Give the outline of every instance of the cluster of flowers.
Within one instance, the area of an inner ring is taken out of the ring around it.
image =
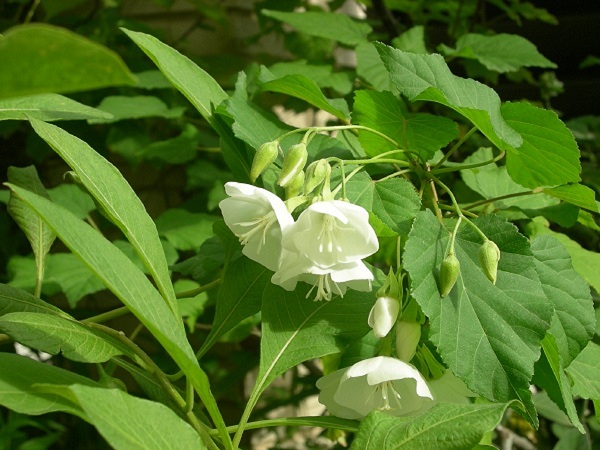
[[[239,239],[243,246],[243,254],[275,272],[271,281],[289,291],[295,289],[298,281],[303,281],[317,288],[315,300],[330,300],[334,294],[343,296],[348,288],[370,292],[373,275],[362,259],[378,251],[378,239],[368,221],[368,212],[363,208],[342,200],[326,200],[314,202],[303,211],[295,222],[284,201],[267,190],[243,183],[229,182],[224,187],[229,197],[219,203],[226,224]]]
[[[289,291],[294,290],[299,280],[314,285],[307,297],[317,288],[315,300],[331,300],[334,295],[343,296],[348,288],[370,292],[373,275],[362,259],[378,251],[378,242],[375,232],[369,224],[367,211],[361,207],[341,200],[324,200],[312,202],[295,220],[284,202],[271,192],[248,184],[229,182],[224,186],[228,197],[219,203],[226,224],[239,239],[245,255],[274,272],[271,281]],[[379,290],[385,295],[379,294],[367,321],[378,338],[385,338],[394,328],[396,336],[396,358],[389,356],[379,356],[367,359],[324,376],[316,384],[320,390],[319,401],[326,406],[330,413],[342,418],[361,419],[373,410],[381,410],[397,416],[421,414],[438,402],[469,403],[468,397],[473,395],[460,380],[447,370],[441,377],[427,381],[415,366],[409,363],[415,354],[421,336],[421,325],[412,321],[398,320],[401,308],[401,286]],[[391,271],[387,279],[394,284],[398,278]]]

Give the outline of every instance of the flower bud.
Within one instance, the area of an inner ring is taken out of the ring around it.
[[[274,162],[278,155],[279,145],[278,141],[272,141],[263,144],[259,147],[255,154],[250,172],[250,178],[253,184],[259,176]]]
[[[298,196],[297,195],[301,192],[305,182],[305,175],[303,171],[300,171],[289,184],[285,188],[286,199]]]
[[[286,154],[284,158],[283,164],[278,181],[279,186],[286,187],[292,182],[295,177],[304,167],[306,163],[308,155],[307,149],[305,143],[300,143],[291,146]]]
[[[377,338],[382,338],[386,336],[395,324],[400,310],[400,302],[396,299],[392,297],[379,297],[370,312],[368,319],[368,323],[371,328],[373,328],[374,334]]]
[[[498,264],[500,257],[500,251],[498,247],[494,242],[490,240],[486,240],[480,249],[479,254],[479,259],[484,273],[489,280],[494,284],[495,284],[497,277],[497,272]]]
[[[321,159],[316,161],[315,161],[308,166],[306,172],[306,176],[304,188],[306,194],[309,194],[311,192],[328,177],[329,177],[331,172],[331,168],[329,164],[326,159]]]
[[[421,325],[417,323],[413,322],[400,321],[397,325],[396,330],[396,353],[399,359],[403,361],[408,362],[412,359],[415,354],[421,335]]]
[[[460,264],[454,253],[449,253],[442,262],[440,272],[440,294],[442,298],[446,296],[452,289],[456,282],[458,277],[460,268]]]

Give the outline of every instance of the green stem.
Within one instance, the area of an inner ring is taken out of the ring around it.
[[[463,170],[466,170],[488,165],[497,162],[505,156],[505,151],[502,151],[499,155],[492,159],[484,162],[471,164],[445,168],[441,169],[433,170],[430,172],[437,174],[445,173]]]
[[[12,342],[12,338],[9,336],[5,334],[0,334],[0,345],[3,344],[7,343]]]
[[[474,133],[477,128],[473,127],[455,144],[433,168],[433,170],[434,170],[441,166],[445,162],[446,162],[451,155]]]
[[[463,209],[466,210],[472,209],[477,207],[483,205],[497,201],[516,197],[523,196],[538,194],[543,192],[543,188],[537,188],[531,191],[527,191],[516,193],[508,194],[501,196],[483,200],[473,203],[464,207]]]
[[[324,419],[328,419],[325,417],[319,417],[313,416],[311,417],[304,417],[282,418],[263,420],[246,423],[245,428],[247,430],[283,426],[298,426],[329,427],[350,432],[358,432],[358,423],[355,421],[344,419],[337,419],[334,424]],[[239,427],[238,425],[226,427],[226,430],[230,433],[235,433]],[[211,429],[208,433],[212,436],[218,435],[218,430]]]
[[[379,179],[374,182],[378,183],[401,175],[407,174],[405,173],[411,172],[411,169],[404,169],[395,172],[391,174]]]
[[[127,307],[123,306],[107,312],[82,320],[85,323],[99,323],[108,321],[125,315],[131,313]],[[219,278],[211,282],[192,290],[177,293],[176,298],[189,298],[211,289],[221,283],[221,279]]]
[[[463,216],[467,224],[471,226],[480,236],[483,240],[484,242],[488,240],[487,236],[469,219]]]
[[[449,206],[444,204],[439,203],[438,206],[439,208],[444,210],[451,211],[455,212],[455,208],[453,206]],[[473,218],[477,218],[478,217],[477,214],[472,213],[468,211],[464,210],[464,207],[461,211],[463,215],[468,216]]]
[[[41,0],[34,0],[34,1],[28,12],[26,17],[25,18],[23,23],[26,24],[30,23],[38,7],[41,2]]]
[[[186,402],[170,382],[165,374],[156,364],[139,346],[129,339],[121,332],[97,323],[90,323],[91,328],[96,328],[112,336],[121,342],[134,352],[140,359],[146,367],[144,369],[152,375],[170,397],[186,416],[189,422],[196,431],[202,438],[206,445],[212,449],[218,448],[209,434],[209,429],[205,424],[201,423],[192,411],[188,411]]]
[[[38,259],[36,256],[36,281],[34,291],[34,295],[37,299],[41,297],[41,292],[43,283],[44,275],[44,261],[45,257],[42,257],[42,261],[38,261]]]

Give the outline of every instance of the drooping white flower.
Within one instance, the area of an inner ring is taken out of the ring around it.
[[[376,252],[379,246],[375,232],[368,222],[368,212],[362,207],[346,202],[337,200],[315,202],[301,213],[297,221],[287,229],[281,245],[290,252],[301,254],[307,258],[315,265],[323,269],[341,264],[358,261]]]
[[[330,301],[335,294],[343,297],[348,287],[360,291],[370,291],[373,274],[361,260],[344,263],[325,268],[320,267],[302,255],[284,250],[281,265],[270,281],[289,291],[294,290],[299,280],[315,286],[306,296],[310,296],[315,288],[317,291],[314,301],[324,300]]]
[[[222,200],[219,204],[226,224],[239,239],[243,247],[243,252],[246,256],[271,270],[276,271],[279,267],[282,250],[281,243],[283,235],[283,230],[292,225],[294,221],[285,204],[281,199],[267,190],[243,183],[229,182],[224,185],[229,198]]]
[[[396,298],[385,296],[378,298],[371,310],[368,319],[368,324],[373,330],[376,337],[381,338],[385,337],[390,331],[396,322],[400,309],[400,303]]]
[[[426,381],[414,366],[394,358],[383,356],[379,356],[358,362],[349,368],[341,369],[323,377],[317,381],[317,387],[321,390],[318,401],[326,406],[330,413],[341,418],[354,419],[361,419],[373,410],[380,410],[396,416],[408,415],[421,409],[424,403],[433,401],[433,395]]]

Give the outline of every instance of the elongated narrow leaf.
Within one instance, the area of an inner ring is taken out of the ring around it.
[[[462,227],[456,236],[455,254],[460,263],[460,272],[455,286],[445,298],[441,299],[438,286],[441,261],[446,255],[450,233],[444,229],[429,210],[418,213],[404,251],[404,264],[411,278],[411,292],[431,322],[430,336],[445,363],[475,392],[491,400],[503,402],[518,398],[525,406],[528,419],[535,425],[537,419],[529,389],[534,363],[540,356],[540,344],[550,323],[553,309],[546,299],[536,272],[535,263],[527,239],[518,233],[514,226],[495,216],[484,216],[475,222],[487,237],[495,242],[501,251],[496,285],[492,284],[483,272],[478,256],[482,240],[469,226]]]
[[[520,146],[509,145],[506,149],[508,154],[506,166],[509,174],[517,183],[529,188],[535,188],[541,186],[552,186],[579,182],[581,169],[578,146],[571,132],[553,111],[546,110],[527,103],[512,103],[508,102],[501,107],[502,114],[509,125],[521,135],[523,142]]]
[[[554,308],[554,313],[549,331],[555,339],[563,367],[568,367],[572,360],[582,351],[593,336],[595,329],[594,305],[587,282],[573,269],[570,256],[565,247],[555,238],[549,235],[543,235],[535,238],[530,246],[535,258],[536,268],[544,291]]]
[[[357,435],[350,450],[389,449],[417,450],[432,449],[457,450],[470,450],[483,438],[484,434],[494,429],[500,422],[509,404],[479,404],[469,405],[445,403],[434,406],[429,412],[415,417],[395,417],[375,410],[362,421]]]
[[[346,183],[347,197],[354,203],[363,207],[377,216],[387,226],[399,234],[407,235],[410,230],[412,223],[421,205],[418,195],[411,184],[402,178],[394,178],[379,182],[373,181],[366,172],[355,176]]]
[[[118,450],[145,449],[201,450],[206,448],[198,433],[187,423],[166,406],[152,401],[137,398],[117,389],[109,389],[79,385],[56,387],[52,390],[63,395],[68,398],[74,397],[79,405],[85,412],[89,420],[112,447]]]
[[[313,12],[293,13],[270,10],[262,10],[262,14],[266,16],[289,24],[301,32],[306,34],[334,40],[349,46],[354,46],[367,40],[367,36],[372,30],[370,26],[365,22],[361,22],[353,19],[346,15],[326,12]]]
[[[265,83],[261,85],[262,90],[283,93],[304,100],[316,107],[330,113],[341,120],[348,120],[350,115],[347,106],[343,100],[339,101],[331,100],[326,98],[315,81],[303,75],[297,74],[291,74]]]
[[[90,119],[88,123],[108,123],[128,119],[135,119],[149,117],[160,117],[170,119],[181,117],[185,108],[179,107],[170,109],[161,99],[151,96],[108,96],[103,99],[96,109],[106,112],[110,117],[106,118]]]
[[[43,280],[45,259],[56,237],[52,231],[30,207],[12,194],[8,203],[8,211],[15,221],[24,232],[32,248],[35,257],[36,269],[36,280]],[[34,166],[30,166],[23,168],[9,167],[8,172],[8,181],[16,185],[49,199],[49,196],[39,178],[36,170]]]
[[[535,365],[535,373],[532,381],[537,386],[543,388],[550,398],[568,417],[570,421],[582,433],[586,433],[579,419],[577,410],[574,404],[570,381],[565,371],[559,353],[559,349],[553,336],[548,333],[542,342],[542,355]]]
[[[375,300],[373,294],[348,290],[343,298],[337,297],[329,301],[314,302],[308,294],[310,287],[303,283],[298,285],[294,291],[288,292],[273,284],[268,284],[264,291],[262,309],[263,323],[261,345],[261,356],[257,384],[254,391],[261,392],[278,376],[290,368],[304,361],[340,351],[345,348],[348,342],[364,336],[370,329],[365,320]]]
[[[229,126],[225,124],[221,118],[214,114],[215,108],[228,98],[227,94],[213,78],[189,59],[172,48],[161,42],[152,36],[139,32],[123,29],[126,34],[148,55],[164,75],[192,104],[215,130],[222,139],[222,148],[223,156],[238,181],[248,180],[250,164],[244,146],[236,140]]]
[[[57,411],[64,411],[86,419],[86,415],[78,405],[56,394],[42,393],[35,389],[34,385],[40,383],[59,385],[66,385],[77,384],[93,386],[98,384],[78,374],[47,364],[36,361],[30,358],[14,354],[0,353],[0,405],[23,414],[36,415]]]
[[[488,69],[503,73],[516,71],[523,67],[533,67],[556,68],[556,65],[540,54],[535,45],[521,36],[510,34],[499,34],[491,36],[487,36],[480,34],[471,33],[461,36],[457,41],[455,50],[449,53],[450,56],[455,56],[476,59]]]
[[[103,208],[108,217],[120,228],[134,248],[153,277],[161,293],[176,317],[177,315],[177,305],[163,248],[154,223],[146,211],[144,206],[128,183],[114,166],[83,141],[56,126],[32,119],[32,124],[35,130],[72,168],[88,191]]]
[[[135,357],[125,346],[110,336],[96,329],[91,328],[76,321],[59,316],[32,312],[16,312],[0,316],[0,330],[12,337],[17,342],[44,352],[55,355],[61,352],[68,359],[81,362],[94,363],[104,362],[117,355],[126,354]]]
[[[214,321],[210,332],[199,352],[201,356],[225,333],[233,328],[243,320],[255,314],[260,311],[264,288],[269,284],[272,273],[261,265],[243,256],[230,265],[224,277],[219,293]]]
[[[0,316],[15,312],[29,312],[70,317],[60,309],[40,299],[21,289],[4,284],[0,284]]]
[[[395,140],[401,147],[421,155],[425,160],[429,160],[436,152],[458,137],[458,126],[451,120],[444,117],[421,113],[411,114],[404,111],[396,97],[391,92],[363,91],[356,91],[353,118],[354,123],[372,128]],[[398,148],[386,140],[370,132],[361,130],[358,137],[368,156],[374,156]]]
[[[46,221],[68,248],[79,257],[132,312],[157,339],[189,379],[201,398],[220,431],[221,439],[229,439],[222,419],[214,398],[210,392],[208,378],[199,366],[194,353],[187,341],[183,324],[179,317],[175,317],[156,289],[132,261],[94,229],[65,209],[29,192],[15,186],[9,186]]]
[[[61,95],[48,93],[16,98],[4,99],[0,99],[0,121],[5,120],[26,120],[32,117],[44,121],[70,120],[89,119],[112,119],[112,114],[82,104]]]
[[[8,29],[0,41],[0,98],[17,97],[42,93],[58,93],[73,92],[119,85],[134,85],[136,80],[118,55],[107,48],[82,36],[68,30],[44,24],[27,24]]]
[[[380,44],[375,44],[390,75],[392,81],[403,95],[407,96],[410,101],[427,100],[443,104],[455,110],[467,118],[483,132],[497,147],[504,148],[508,144],[517,148],[521,146],[523,141],[520,135],[507,124],[500,111],[500,99],[494,90],[474,80],[461,78],[452,74],[442,56],[437,54],[425,55],[405,52]]]

